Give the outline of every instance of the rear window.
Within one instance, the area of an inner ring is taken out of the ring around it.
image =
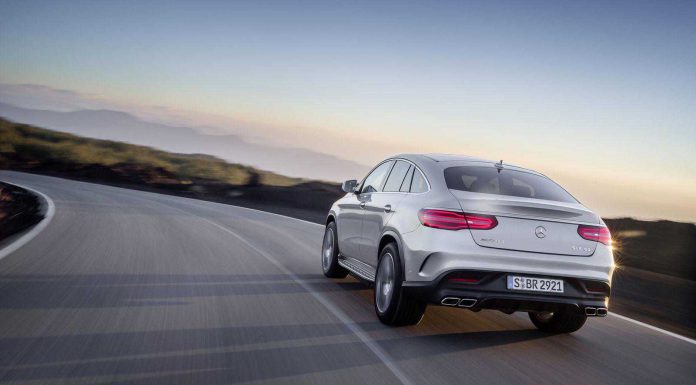
[[[499,170],[495,167],[469,166],[460,166],[445,169],[444,174],[448,189],[473,192],[512,196],[557,201],[561,202],[578,203],[574,198],[556,183],[545,177],[525,172],[506,169]]]

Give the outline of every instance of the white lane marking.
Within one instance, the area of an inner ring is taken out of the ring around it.
[[[616,317],[621,319],[635,324],[664,334],[681,340],[692,344],[696,344],[696,340],[665,330],[657,327],[634,319],[618,314],[609,311],[609,315]]]
[[[302,287],[337,318],[375,354],[403,385],[414,385],[389,356],[377,343],[373,341],[365,331],[358,325],[350,319],[350,317],[337,307],[328,299],[320,293],[316,292],[302,279],[284,266],[274,257],[245,239],[245,238],[228,228],[216,222],[188,211],[168,205],[168,207],[198,218],[233,236],[245,245],[265,258]]]
[[[11,243],[7,245],[0,250],[0,260],[23,246],[40,233],[49,223],[52,219],[55,213],[55,206],[53,201],[46,195],[36,190],[20,184],[12,182],[5,182],[25,189],[38,195],[45,200],[48,206],[44,218],[29,231]]]

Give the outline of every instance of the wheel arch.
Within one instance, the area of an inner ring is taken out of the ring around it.
[[[327,216],[326,220],[325,221],[325,226],[327,226],[331,223],[333,222],[335,227],[336,227],[336,232],[338,232],[338,223],[336,219],[336,214],[335,214],[332,209]],[[340,247],[338,243],[338,234],[336,234],[336,247],[339,251],[340,254]]]
[[[401,238],[396,231],[392,230],[386,230],[381,236],[378,249],[378,253],[381,254],[382,250],[387,244],[392,243],[396,245],[400,260],[402,268],[402,279],[405,279],[406,264],[405,263],[403,250]]]
[[[331,222],[335,222],[337,226],[336,216],[335,212],[331,211],[330,211],[325,221],[325,225],[327,225]]]

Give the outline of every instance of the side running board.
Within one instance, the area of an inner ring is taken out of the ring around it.
[[[373,267],[365,263],[353,258],[339,255],[338,264],[348,270],[353,274],[357,276],[370,282],[374,282],[376,274],[376,269]]]

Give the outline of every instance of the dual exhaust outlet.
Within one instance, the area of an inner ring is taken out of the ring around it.
[[[441,304],[445,306],[469,308],[473,307],[477,303],[477,299],[466,298],[450,297],[446,297],[442,299]]]
[[[471,308],[477,303],[477,299],[467,298],[450,297],[446,297],[441,300],[441,305],[452,307],[456,307]],[[585,307],[584,310],[586,315],[589,316],[606,317],[608,313],[608,309],[605,307]]]
[[[606,307],[596,307],[598,308],[592,307],[585,307],[585,314],[588,316],[592,316],[603,317],[607,316],[608,311]]]

